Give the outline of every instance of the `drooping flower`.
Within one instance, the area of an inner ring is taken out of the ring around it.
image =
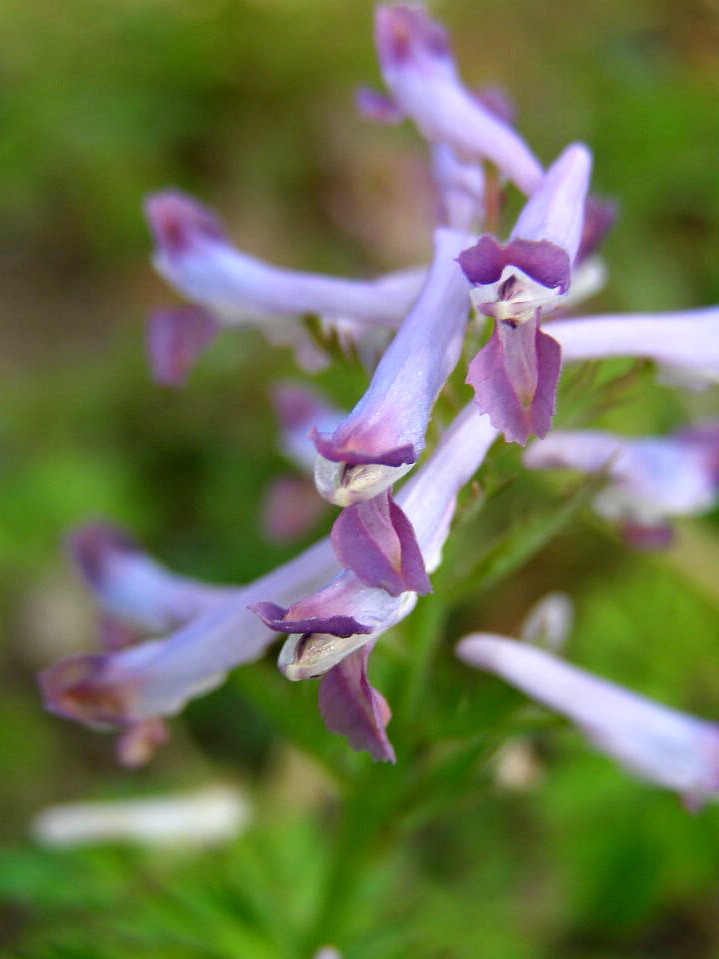
[[[591,163],[590,153],[581,143],[569,146],[548,170],[521,212],[507,244],[503,246],[491,235],[482,236],[476,245],[460,254],[459,263],[473,286],[470,296],[475,309],[494,318],[492,338],[470,363],[467,381],[473,388],[479,409],[487,413],[495,426],[504,433],[506,439],[524,445],[532,432],[543,437],[551,427],[562,354],[556,341],[539,328],[542,314],[556,307],[570,290],[572,266],[580,246]]]
[[[534,191],[542,175],[542,168],[522,138],[460,82],[446,32],[430,19],[421,7],[401,5],[378,7],[375,18],[375,40],[381,72],[397,114],[410,117],[428,142],[447,144],[461,160],[487,160],[496,165],[499,171],[528,195]]]
[[[674,516],[697,514],[711,509],[719,497],[719,423],[708,423],[701,426],[680,431],[673,436],[628,438],[601,431],[554,431],[546,438],[532,444],[524,454],[524,465],[532,469],[567,468],[590,473],[605,472],[610,483],[594,500],[594,508],[602,517],[619,522],[628,541],[634,545],[647,548],[669,545],[673,533],[667,521]]]
[[[692,808],[719,794],[719,724],[705,721],[668,708],[569,664],[538,648],[512,639],[478,632],[462,639],[456,649],[458,657],[468,665],[494,673],[538,701],[566,716],[579,727],[595,746],[643,779],[679,792]]]
[[[392,761],[384,728],[389,718],[388,706],[369,683],[366,673],[368,651],[379,636],[410,613],[417,599],[416,587],[393,596],[384,588],[365,584],[353,570],[347,569],[324,588],[285,608],[274,602],[262,602],[252,607],[270,628],[291,633],[280,654],[279,667],[289,679],[300,680],[323,676],[320,695],[323,715],[329,729],[347,736],[352,744],[362,742],[375,759]],[[398,493],[397,500],[412,528],[427,572],[435,571],[441,560],[441,550],[449,532],[457,493],[479,467],[497,434],[486,416],[481,416],[472,404],[459,415],[441,439],[432,456]]]
[[[428,277],[419,297],[377,366],[368,389],[344,422],[331,434],[313,433],[318,455],[315,477],[319,492],[332,503],[343,506],[370,499],[389,487],[412,467],[424,447],[426,431],[435,399],[459,359],[469,310],[468,283],[454,259],[467,244],[466,234],[441,228],[435,231],[435,253]]]
[[[256,325],[274,342],[288,342],[306,353],[310,344],[302,327],[291,319],[306,314],[318,315],[326,321],[360,320],[364,327],[395,329],[416,298],[424,279],[425,269],[405,270],[369,281],[343,279],[276,267],[233,247],[216,215],[191,197],[173,189],[147,197],[145,211],[155,244],[153,262],[160,275],[181,294],[206,312],[175,309],[161,312],[153,318],[148,337],[148,349],[157,380],[178,383],[200,353],[206,348],[216,328]]]

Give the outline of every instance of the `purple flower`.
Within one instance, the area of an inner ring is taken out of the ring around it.
[[[151,640],[113,652],[77,656],[61,661],[39,675],[47,709],[58,714],[90,725],[126,729],[141,721],[176,714],[192,698],[210,690],[220,683],[229,669],[260,657],[275,637],[247,607],[269,593],[287,602],[315,588],[333,575],[339,566],[327,538],[307,549],[292,561],[248,585],[236,589],[219,602],[210,587],[184,580],[196,604],[193,616],[162,640]],[[138,609],[132,591],[115,590],[111,606],[116,616],[135,620]],[[108,594],[106,578],[91,575],[87,580],[102,606],[106,606]],[[154,620],[153,602],[146,592],[144,603]],[[204,589],[209,601],[200,609],[199,599]],[[128,603],[123,606],[118,599],[121,594]],[[165,588],[159,580],[160,593]]]
[[[253,607],[270,628],[291,633],[280,654],[279,667],[289,679],[300,680],[323,676],[320,695],[323,714],[330,729],[347,735],[353,745],[360,742],[376,759],[392,761],[384,728],[389,717],[385,702],[369,683],[366,672],[368,651],[380,635],[407,615],[416,604],[417,592],[407,590],[394,597],[382,587],[366,585],[352,569],[347,569],[325,587],[286,608],[266,601]],[[456,494],[479,467],[497,434],[487,418],[480,415],[473,404],[464,410],[445,433],[430,459],[402,489],[396,498],[411,526],[427,572],[437,569],[454,511]],[[372,567],[377,561],[372,554],[367,562]],[[367,547],[357,543],[358,552]]]
[[[614,357],[644,357],[678,371],[686,372],[698,380],[719,382],[719,307],[707,307],[701,309],[659,314],[616,314],[584,317],[570,320],[554,320],[543,327],[561,346],[563,362]]]
[[[494,425],[504,433],[506,439],[524,445],[532,432],[543,437],[551,426],[562,354],[557,342],[539,328],[541,315],[557,306],[569,292],[572,265],[580,245],[592,157],[583,145],[575,144],[567,148],[547,171],[522,211],[505,247],[489,235],[483,236],[476,245],[460,254],[459,263],[473,286],[470,296],[476,309],[495,318],[491,340],[470,363],[467,381],[474,389],[479,410],[488,413]]]
[[[318,491],[336,505],[346,506],[371,498],[389,487],[415,463],[424,446],[425,434],[435,399],[459,359],[469,309],[468,284],[454,259],[466,244],[466,235],[445,229],[435,231],[435,254],[425,286],[378,365],[367,391],[343,423],[330,435],[315,431],[313,438],[319,454],[315,474]]]
[[[534,443],[524,454],[524,464],[531,469],[568,468],[590,473],[605,472],[611,482],[594,500],[594,508],[603,517],[620,523],[629,541],[638,546],[649,547],[669,545],[672,530],[667,524],[668,517],[701,513],[712,508],[719,493],[719,423],[710,423],[663,438],[643,437],[631,439],[600,431],[553,432],[543,440]]]
[[[503,174],[528,195],[534,191],[542,175],[541,166],[520,136],[461,84],[445,31],[429,19],[424,10],[414,5],[379,6],[375,20],[375,39],[382,75],[391,95],[396,112],[411,117],[426,140],[450,146],[458,157],[468,160],[487,160],[495,164]]]
[[[665,707],[562,661],[547,652],[515,640],[483,633],[466,636],[457,646],[457,655],[468,665],[494,673],[548,707],[565,715],[578,726],[597,748],[622,764],[641,778],[679,792],[691,808],[719,793],[719,725],[701,720]]]
[[[357,281],[282,269],[235,249],[230,243],[218,218],[195,200],[177,191],[168,190],[148,197],[145,206],[147,219],[155,241],[154,266],[167,281],[190,300],[210,310],[220,323],[231,325],[245,323],[258,315],[292,316],[307,313],[358,318],[368,325],[395,328],[412,304],[420,288],[424,274],[408,271],[372,281]]]

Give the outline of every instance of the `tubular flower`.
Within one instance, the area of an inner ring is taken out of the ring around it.
[[[407,5],[379,6],[375,19],[375,41],[382,75],[398,114],[410,117],[427,141],[449,145],[460,159],[489,161],[528,195],[534,191],[542,175],[541,166],[521,137],[506,123],[480,102],[479,98],[463,86],[459,78],[446,33],[439,25],[430,20],[421,8]]]
[[[482,236],[476,245],[460,254],[459,263],[473,286],[470,299],[477,310],[495,318],[493,337],[470,363],[467,382],[474,388],[476,403],[508,440],[524,444],[532,432],[544,437],[551,425],[562,352],[557,342],[540,329],[540,317],[565,299],[570,287],[572,266],[580,246],[592,156],[583,145],[577,144],[568,147],[548,170],[521,213],[505,247],[489,235]]]
[[[435,399],[459,359],[469,310],[468,284],[454,259],[467,243],[465,234],[439,228],[435,233],[435,254],[425,286],[378,365],[366,392],[346,419],[332,434],[312,433],[318,454],[315,477],[320,494],[337,505],[346,506],[371,498],[389,487],[412,467],[424,447],[425,434]]]
[[[416,602],[417,586],[393,596],[384,588],[366,585],[355,571],[347,569],[321,590],[285,608],[270,602],[257,603],[253,608],[269,628],[292,634],[280,652],[279,667],[289,679],[298,680],[324,676],[320,690],[320,706],[329,729],[346,735],[352,744],[361,743],[376,759],[393,761],[384,730],[390,714],[385,702],[371,686],[366,674],[367,657],[377,637],[410,613]],[[457,494],[481,464],[497,434],[488,419],[471,406],[463,411],[444,435],[431,458],[402,489],[396,498],[412,528],[427,572],[432,573],[440,563],[442,547],[449,532]],[[377,541],[370,544],[370,553],[377,548]],[[368,547],[357,542],[358,552]],[[368,566],[377,562],[370,556]]]
[[[568,468],[591,473],[606,472],[610,483],[595,499],[594,508],[602,517],[619,522],[628,541],[639,547],[665,546],[671,541],[672,531],[666,520],[673,516],[698,514],[713,508],[719,494],[719,423],[709,423],[681,431],[670,437],[643,437],[631,439],[601,431],[554,432],[543,440],[535,442],[524,454],[524,465],[531,469]]]
[[[719,725],[672,710],[567,663],[540,649],[508,638],[476,632],[462,639],[456,649],[458,657],[468,665],[494,673],[538,701],[566,716],[579,727],[595,746],[643,779],[681,793],[688,806],[694,807],[719,794]]]

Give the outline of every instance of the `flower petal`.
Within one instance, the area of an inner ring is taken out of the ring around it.
[[[539,649],[510,639],[478,633],[465,637],[456,648],[457,656],[469,665],[495,673],[543,704],[569,717],[597,747],[645,780],[676,790],[692,805],[713,797],[719,792],[719,726],[667,708],[564,662]]]
[[[319,708],[329,730],[345,736],[355,750],[368,751],[375,760],[395,763],[395,754],[385,731],[392,713],[384,697],[370,685],[367,674],[367,661],[372,646],[368,644],[354,652],[325,674],[320,685],[319,698]]]
[[[400,507],[393,501],[390,492],[387,490],[371,500],[346,508],[341,512],[332,529],[331,540],[337,556],[342,565],[351,570],[364,585],[381,587],[395,597],[409,589],[421,595],[431,592],[431,587],[413,529]]]
[[[473,387],[478,409],[489,416],[493,426],[502,432],[508,441],[524,445],[532,433],[542,437],[549,431],[555,407],[556,389],[561,363],[561,351],[556,341],[538,328],[534,328],[534,345],[536,360],[536,388],[533,396],[516,394],[526,385],[526,377],[520,377],[517,387],[511,380],[504,340],[514,336],[526,338],[532,330],[530,323],[513,330],[503,329],[504,336],[500,337],[497,324],[490,340],[469,365],[466,382]]]
[[[209,347],[219,331],[219,326],[211,315],[199,307],[164,308],[155,312],[149,317],[146,334],[146,346],[155,383],[166,386],[181,386],[197,360]]]

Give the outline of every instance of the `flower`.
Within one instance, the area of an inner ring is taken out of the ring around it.
[[[494,425],[504,433],[506,440],[525,444],[531,432],[543,437],[551,426],[561,359],[559,344],[539,328],[541,314],[556,307],[569,292],[572,266],[580,246],[591,163],[590,153],[581,143],[567,147],[545,174],[522,211],[505,247],[488,234],[459,256],[460,265],[473,286],[470,296],[476,309],[495,318],[493,337],[470,363],[467,381],[474,389],[479,410],[488,413]]]
[[[598,749],[615,759],[641,778],[679,792],[691,808],[719,795],[719,725],[672,710],[560,660],[548,652],[515,640],[483,633],[465,636],[456,647],[457,656],[468,665],[494,673],[548,707],[565,715],[578,726]]]
[[[397,113],[411,118],[428,142],[448,144],[460,159],[489,161],[528,195],[534,191],[542,175],[541,166],[521,137],[461,84],[445,31],[428,17],[420,7],[401,5],[377,7],[375,19],[375,41],[382,75]]]
[[[426,282],[419,296],[378,365],[366,392],[342,424],[330,435],[314,431],[313,436],[318,453],[315,477],[318,490],[330,502],[344,506],[372,498],[390,486],[412,467],[424,447],[425,434],[435,399],[459,359],[469,310],[468,284],[454,259],[467,244],[466,234],[442,228],[435,230],[435,253]]]
[[[611,482],[595,499],[594,507],[599,515],[622,524],[624,534],[634,546],[648,547],[669,545],[673,532],[666,522],[669,517],[701,513],[713,507],[719,493],[719,422],[706,424],[677,432],[671,437],[651,437],[627,438],[601,431],[554,431],[543,440],[535,442],[524,454],[523,463],[530,469],[569,468],[591,473],[605,472]]]

